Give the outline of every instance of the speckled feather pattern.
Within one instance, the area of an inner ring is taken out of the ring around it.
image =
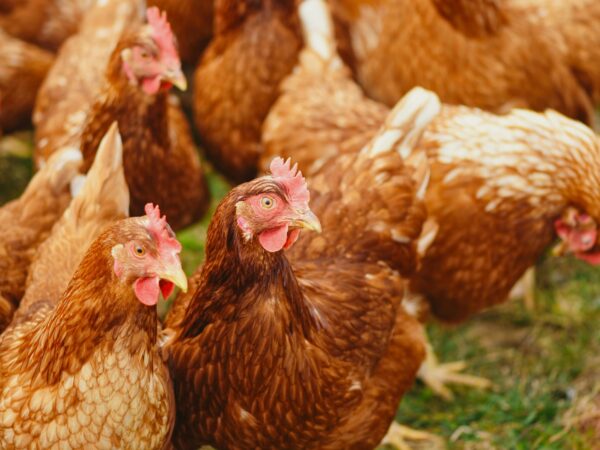
[[[516,110],[502,117],[472,108],[444,106],[442,114],[434,119],[417,146],[427,153],[431,168],[431,178],[426,197],[427,211],[440,227],[433,243],[427,250],[412,288],[426,297],[438,319],[458,322],[483,309],[506,299],[509,291],[524,271],[538,259],[554,238],[553,221],[568,205],[580,205],[593,217],[599,218],[600,181],[598,177],[600,160],[597,139],[589,128],[553,112],[543,114]],[[266,120],[263,137],[265,148],[262,167],[275,155],[293,158],[308,177],[312,189],[319,189],[313,178],[327,170],[343,154],[353,155],[374,135],[386,116],[386,108],[366,98],[350,78],[346,69],[331,67],[308,51],[301,58],[301,64],[283,84],[283,93]],[[371,202],[370,195],[366,195],[358,199]]]
[[[536,262],[554,238],[553,222],[567,206],[576,205],[600,220],[599,200],[600,196],[600,149],[594,133],[586,127],[554,112],[543,114],[517,110],[506,116],[496,116],[473,109],[448,107],[425,134],[421,144],[428,152],[432,166],[431,186],[427,193],[428,212],[436,218],[440,226],[436,239],[428,251],[413,288],[426,295],[437,318],[454,322],[460,321],[485,308],[506,300],[510,290],[527,269]]]
[[[538,24],[538,5],[519,6],[509,1],[501,2],[488,0],[439,2],[428,0],[407,1],[403,0],[337,0],[333,3],[342,16],[346,16],[355,57],[356,76],[371,97],[392,106],[408,90],[417,85],[436,92],[444,102],[478,107],[489,110],[506,112],[512,107],[522,107],[537,110],[552,108],[572,117],[588,122],[592,120],[592,102],[585,85],[575,74],[570,63],[558,49],[562,44],[560,36],[554,29]],[[482,29],[465,32],[464,28],[477,26]],[[435,6],[445,5],[441,12]],[[465,21],[465,16],[473,19]]]
[[[0,29],[0,73],[0,130],[7,131],[27,123],[30,119],[35,100],[35,96],[54,59],[52,54],[42,49],[10,36]]]
[[[219,18],[219,12],[230,7],[243,14],[232,23],[222,24],[216,31],[216,35],[203,56],[195,73],[194,112],[195,122],[207,151],[218,168],[235,181],[245,181],[255,176],[257,160],[262,150],[260,141],[262,123],[278,94],[277,86],[284,77],[290,73],[296,62],[300,44],[299,30],[292,0],[286,0],[280,4],[270,0],[235,2],[231,0],[218,0],[216,4],[216,22],[224,22],[225,18]]]
[[[86,362],[71,373],[65,371],[55,383],[48,383],[36,373],[36,369],[22,370],[20,349],[31,344],[31,331],[42,328],[51,314],[49,306],[40,309],[29,321],[7,331],[0,339],[0,360],[2,364],[0,388],[0,445],[6,450],[22,448],[41,449],[60,448],[66,445],[73,449],[93,447],[100,449],[162,449],[169,431],[171,395],[167,372],[158,354],[143,348],[131,353],[123,342],[143,338],[131,330],[112,334],[113,343],[99,345]]]
[[[288,252],[269,255],[260,250],[241,248],[240,235],[235,233],[234,201],[253,183],[234,189],[218,209],[209,230],[206,263],[192,278],[193,293],[179,297],[167,322],[167,344],[178,407],[174,444],[180,448],[194,448],[203,443],[221,448],[305,448],[334,449],[375,447],[388,429],[402,395],[410,387],[423,358],[423,334],[418,320],[406,312],[401,304],[408,287],[408,280],[418,267],[417,244],[426,215],[423,201],[417,198],[417,190],[427,177],[409,150],[405,165],[395,145],[415,143],[410,133],[401,132],[388,140],[389,133],[414,128],[422,129],[436,112],[407,114],[403,123],[401,107],[379,132],[376,139],[363,152],[343,155],[311,179],[311,209],[319,215],[324,231],[319,235],[305,235]],[[428,105],[435,97],[428,93],[423,105]]]
[[[136,298],[130,286],[122,285],[112,271],[110,249],[118,242],[135,232],[131,226],[139,219],[129,219],[133,222],[120,222],[107,230],[92,244],[72,278],[67,289],[55,306],[41,298],[34,302],[22,319],[12,324],[0,338],[0,446],[7,449],[28,448],[87,448],[162,449],[168,446],[174,415],[172,388],[168,373],[157,346],[157,310],[142,305]]]
[[[303,245],[289,255],[291,267],[285,261],[271,273],[256,274],[256,284],[236,298],[228,286],[214,290],[206,285],[212,277],[201,269],[195,278],[196,292],[177,300],[190,302],[180,326],[167,332],[183,333],[189,323],[203,322],[202,331],[178,336],[168,345],[178,407],[174,442],[178,448],[196,448],[199,444],[208,443],[221,448],[366,448],[375,446],[386,431],[393,416],[399,399],[412,383],[423,356],[422,332],[416,320],[405,313],[400,304],[407,282],[386,265],[371,261],[355,248],[332,244],[319,252],[319,243],[310,246],[307,236],[307,248]],[[207,271],[214,270],[238,280],[245,276],[243,267],[222,267],[226,262],[209,260]],[[298,288],[302,294],[301,304],[296,306],[290,297]],[[224,227],[217,211],[215,230]],[[237,261],[223,249],[221,258]],[[323,238],[328,242],[336,230],[331,229]],[[413,224],[418,228],[420,215]]]

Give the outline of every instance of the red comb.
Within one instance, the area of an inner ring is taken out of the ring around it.
[[[273,177],[276,181],[284,185],[292,203],[308,203],[310,198],[310,194],[305,180],[301,173],[298,169],[296,164],[291,168],[291,158],[288,158],[285,162],[281,157],[277,157],[270,163],[270,170]]]
[[[145,204],[145,212],[149,222],[147,228],[153,236],[158,244],[159,252],[166,251],[170,251],[181,252],[182,247],[169,226],[166,220],[166,216],[161,216],[158,204],[156,207],[151,203]]]
[[[170,58],[175,58],[180,59],[175,45],[174,36],[167,18],[166,12],[162,12],[156,7],[147,8],[147,19],[152,31],[152,36],[161,51],[161,54]]]

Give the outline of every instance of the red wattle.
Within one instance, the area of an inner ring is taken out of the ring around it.
[[[150,278],[143,278],[137,279],[134,283],[134,291],[138,300],[143,304],[149,306],[153,306],[157,304],[159,296],[160,291],[159,284],[159,277],[152,277]]]
[[[264,231],[259,235],[259,241],[263,248],[269,252],[276,252],[282,249],[286,243],[288,238],[288,225],[284,225],[277,228],[272,229]]]

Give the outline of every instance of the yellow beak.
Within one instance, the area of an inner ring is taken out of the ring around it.
[[[314,231],[318,233],[322,233],[322,228],[319,220],[315,214],[309,209],[302,213],[292,221],[292,226],[309,230]]]
[[[159,275],[160,279],[166,280],[172,282],[176,286],[180,288],[184,293],[188,291],[188,279],[180,264],[179,267],[167,268]]]
[[[173,69],[168,71],[163,75],[163,80],[171,83],[180,90],[183,91],[187,91],[187,80],[181,69]]]

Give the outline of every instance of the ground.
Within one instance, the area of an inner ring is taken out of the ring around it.
[[[480,450],[497,449],[594,449],[594,433],[581,426],[595,417],[600,418],[600,397],[595,396],[600,390],[600,271],[576,260],[546,256],[537,267],[536,310],[528,311],[522,301],[516,300],[489,311],[462,326],[450,329],[437,325],[430,325],[430,335],[441,361],[466,360],[470,374],[486,377],[494,383],[494,387],[486,391],[455,389],[455,401],[448,402],[435,397],[429,389],[419,384],[402,402],[396,418],[405,425],[432,432],[445,439],[450,449]],[[0,204],[17,195],[24,187],[31,173],[30,132],[0,139]],[[199,224],[178,234],[184,248],[183,258],[186,270],[190,273],[202,262],[208,217]],[[213,208],[229,186],[213,172],[209,177],[214,196]]]

